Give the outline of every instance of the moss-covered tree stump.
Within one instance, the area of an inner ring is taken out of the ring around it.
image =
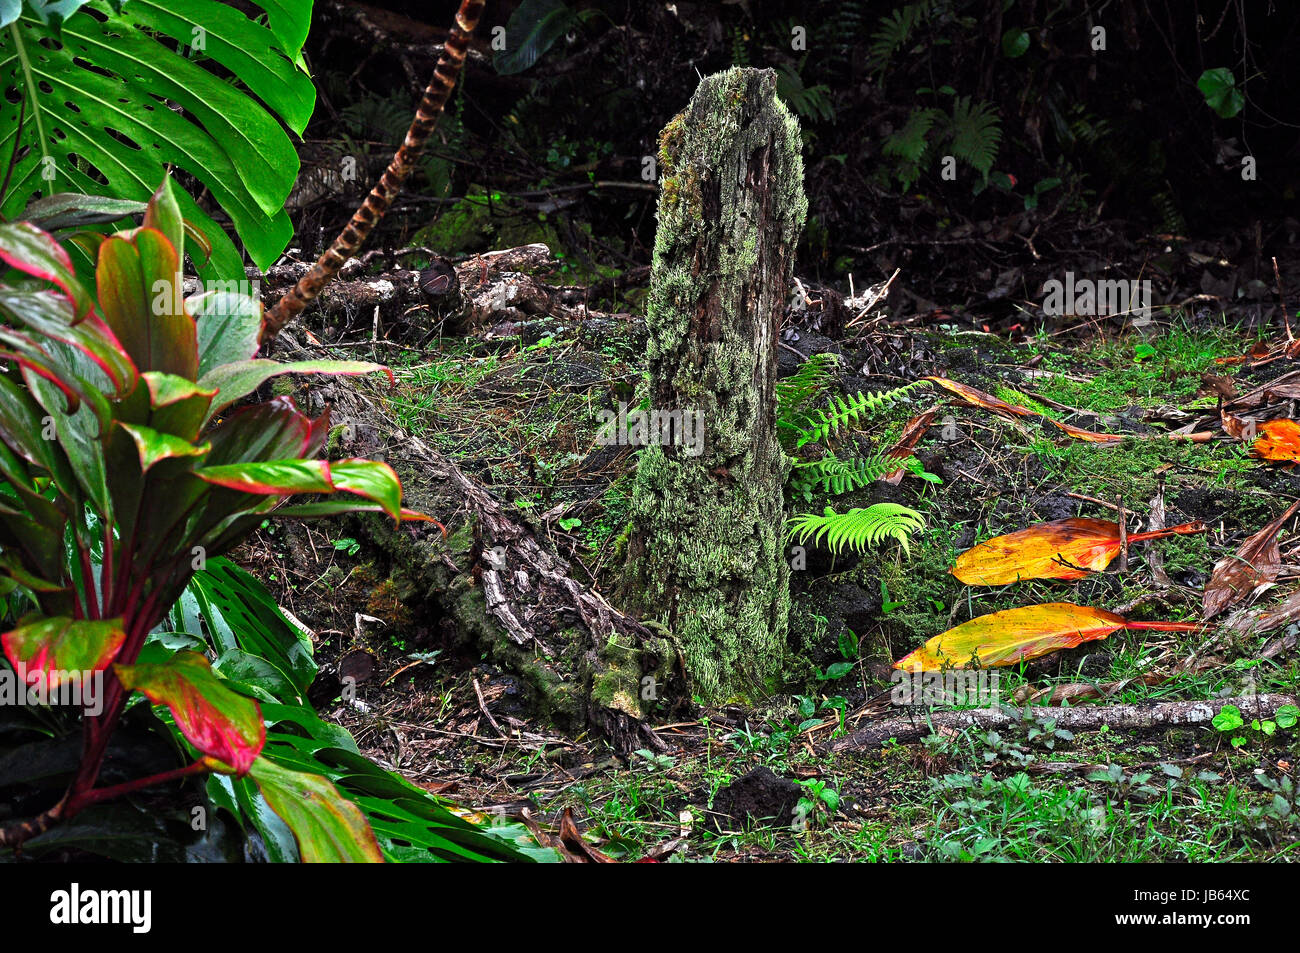
[[[789,599],[787,566],[783,557],[783,484],[790,465],[778,442],[774,420],[777,338],[797,241],[806,215],[799,124],[776,96],[776,76],[771,70],[735,69],[703,79],[687,109],[662,130],[660,156],[662,183],[647,316],[652,410],[696,414],[703,425],[703,446],[661,442],[647,447],[640,456],[622,597],[630,611],[666,622],[679,642],[696,694],[709,703],[750,695],[773,685],[784,653]]]

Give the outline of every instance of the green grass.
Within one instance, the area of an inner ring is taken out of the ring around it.
[[[436,421],[454,412],[454,398],[475,387],[498,367],[500,361],[496,355],[478,358],[453,353],[428,362],[402,366],[396,362],[394,368],[398,383],[397,394],[388,397],[386,402],[393,409],[395,417],[404,428],[416,433],[436,430]]]
[[[795,764],[810,768],[847,800],[838,818],[802,830],[766,822],[735,823],[724,820],[719,831],[705,823],[706,809],[718,787],[753,768],[754,759],[743,754],[678,757],[665,769],[650,769],[634,757],[628,769],[593,777],[542,805],[550,812],[569,804],[582,810],[584,826],[607,841],[601,849],[628,860],[679,834],[684,804],[691,813],[689,840],[693,854],[717,861],[750,858],[807,861],[902,861],[1191,862],[1300,859],[1296,822],[1273,807],[1278,802],[1255,778],[1249,752],[1231,752],[1228,766],[1161,761],[1161,749],[1112,734],[1088,735],[1054,750],[1038,749],[1013,727],[1003,737],[969,730],[925,747],[949,769],[926,778],[917,769],[913,754],[900,745],[829,761],[792,753],[791,768],[773,765],[778,774],[796,778]],[[1022,769],[1027,763],[1077,760],[1099,766],[1088,771],[1033,776]],[[1002,752],[1019,751],[1020,768],[1007,761]],[[1209,731],[1201,731],[1202,743],[1214,743]],[[874,787],[887,777],[888,792]],[[1141,761],[1156,762],[1154,767],[1133,767]],[[885,795],[889,810],[878,810]]]
[[[1180,786],[1158,773],[1151,786],[1165,789],[1145,802],[1117,798],[1106,782],[1087,787],[1036,782],[1019,772],[1007,778],[953,774],[935,784],[936,828],[927,840],[930,855],[937,859],[1078,862],[1229,861],[1255,857],[1255,851],[1242,835],[1255,833],[1245,807],[1250,795],[1232,783],[1219,787],[1203,780]],[[1294,854],[1294,848],[1270,843]]]

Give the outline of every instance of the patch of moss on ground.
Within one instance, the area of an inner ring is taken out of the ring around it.
[[[1037,414],[1054,419],[1059,419],[1060,413],[1047,407],[1025,394],[1006,386],[999,386],[994,390],[994,395],[1005,402],[1023,407]]]
[[[1066,363],[1059,354],[1051,354],[1043,364],[1046,369],[1082,376],[1086,373],[1092,379],[1080,382],[1065,376],[1045,377],[1036,388],[1042,396],[1069,406],[1101,412],[1137,405],[1150,406],[1165,403],[1187,404],[1201,386],[1201,374],[1220,370],[1217,359],[1241,355],[1251,344],[1235,329],[1200,331],[1175,326],[1162,334],[1146,337],[1135,334],[1105,342],[1088,352],[1093,367],[1080,367],[1077,361]]]
[[[1172,575],[1180,575],[1190,573],[1206,573],[1216,560],[1211,552],[1207,535],[1203,534],[1171,537],[1162,541],[1158,544],[1163,557],[1166,572]]]
[[[1063,489],[1107,499],[1122,498],[1131,503],[1148,500],[1155,494],[1157,483],[1156,470],[1167,464],[1181,471],[1195,471],[1205,484],[1232,487],[1242,482],[1242,477],[1259,465],[1240,453],[1217,446],[1174,441],[1157,436],[1130,440],[1116,446],[1102,446],[1077,440],[1061,444],[1045,437],[1035,439],[1028,450],[1042,463],[1050,479],[1060,484]]]

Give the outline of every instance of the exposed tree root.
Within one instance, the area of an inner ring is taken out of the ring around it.
[[[598,729],[621,751],[665,747],[644,720],[689,702],[679,654],[669,638],[609,605],[599,592],[572,577],[567,563],[531,528],[447,458],[391,421],[375,401],[336,381],[315,392],[315,398],[331,401],[333,420],[350,428],[346,452],[385,457],[403,479],[404,505],[432,515],[448,527],[446,537],[428,524],[405,523],[395,528],[390,521],[370,514],[351,517],[357,535],[372,541],[401,600],[437,622],[445,639],[519,676],[534,709],[573,730]]]

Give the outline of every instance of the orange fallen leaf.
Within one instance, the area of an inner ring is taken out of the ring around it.
[[[1036,417],[1043,415],[1022,406],[1009,403],[978,389],[938,376],[932,376],[926,378],[971,403],[994,412],[1013,417]],[[1056,421],[1048,417],[1047,420],[1073,438],[1100,444],[1113,444],[1121,442],[1125,437],[1119,435],[1096,433]]]
[[[945,667],[966,668],[975,660],[982,667],[1006,666],[1103,638],[1122,628],[1168,631],[1197,631],[1198,624],[1165,622],[1131,622],[1116,614],[1104,610],[1067,603],[1049,603],[994,612],[965,622],[931,639],[922,646],[894,664],[894,668],[909,672],[939,671]]]
[[[1052,424],[1066,433],[1073,438],[1104,445],[1112,445],[1120,442],[1125,438],[1121,435],[1105,434],[1088,431],[1050,418],[1045,418]]]
[[[1290,419],[1283,418],[1264,422],[1256,426],[1256,438],[1252,446],[1253,453],[1262,459],[1279,461],[1300,462],[1300,423]]]
[[[940,376],[933,376],[926,378],[971,403],[989,410],[1011,416],[1036,416],[1033,412],[1026,408],[1011,404],[976,388],[956,382]]]
[[[1105,570],[1121,549],[1119,523],[1091,518],[1070,518],[1038,524],[1029,528],[987,540],[960,555],[950,571],[959,580],[970,585],[998,586],[1024,580],[1043,578],[1072,580]],[[1192,534],[1206,531],[1204,523],[1194,522],[1165,529],[1127,535],[1128,544],[1175,535]]]

